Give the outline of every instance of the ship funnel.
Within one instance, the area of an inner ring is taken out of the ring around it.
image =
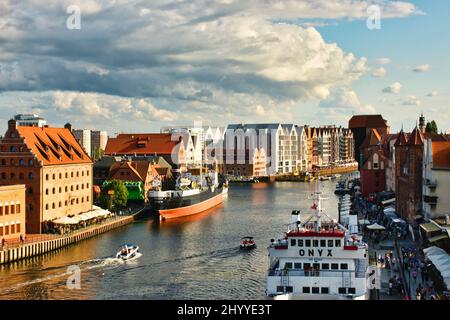
[[[300,222],[300,211],[298,210],[293,210],[291,214],[291,223],[296,224],[299,220]]]

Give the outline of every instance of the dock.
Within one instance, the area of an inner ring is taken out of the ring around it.
[[[8,264],[14,262],[24,259],[30,258],[56,250],[96,236],[131,223],[135,220],[135,216],[116,216],[100,224],[91,226],[63,235],[39,235],[40,237],[33,236],[29,237],[36,240],[28,242],[28,238],[25,243],[14,246],[5,246],[0,252],[0,265]]]

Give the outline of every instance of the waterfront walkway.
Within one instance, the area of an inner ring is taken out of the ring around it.
[[[92,225],[61,235],[37,235],[25,238],[26,242],[12,243],[12,245],[7,245],[0,250],[0,264],[4,264],[35,256],[49,252],[78,242],[133,222],[134,221],[134,217],[130,215],[126,216],[115,216],[107,219],[99,223]]]

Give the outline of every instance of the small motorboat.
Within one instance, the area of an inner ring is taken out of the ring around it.
[[[116,258],[119,259],[121,259],[125,261],[130,260],[140,255],[139,251],[139,247],[131,244],[125,244],[121,246],[120,251],[116,254]]]
[[[256,244],[252,237],[243,237],[241,240],[240,249],[243,250],[250,250],[256,248]]]

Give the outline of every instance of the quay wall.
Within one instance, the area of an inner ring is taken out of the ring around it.
[[[46,253],[74,244],[78,242],[101,234],[116,228],[132,223],[134,220],[134,216],[128,216],[97,226],[95,226],[86,230],[83,230],[53,239],[23,244],[19,246],[10,248],[6,248],[0,252],[0,265],[11,263],[22,259],[29,258]]]

